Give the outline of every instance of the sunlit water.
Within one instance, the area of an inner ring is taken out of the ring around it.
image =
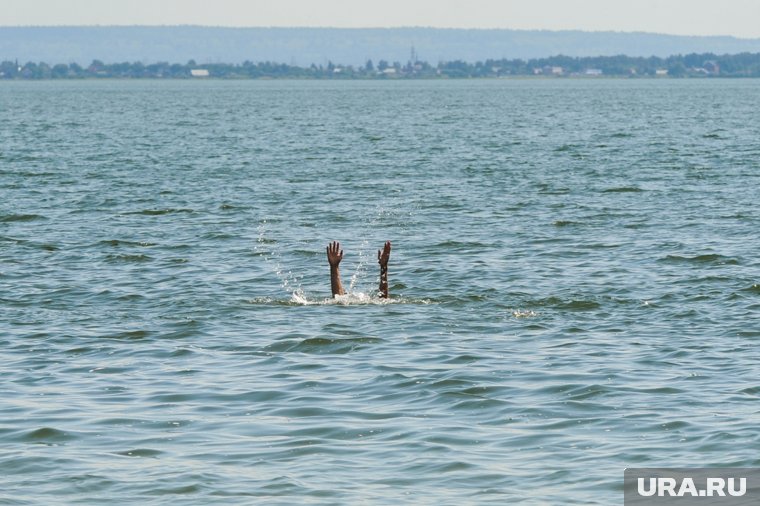
[[[758,209],[760,177],[760,82],[753,80],[555,80],[428,82],[1,82],[0,86],[0,499],[7,504],[527,504],[621,504],[624,467],[760,466],[760,213]],[[333,301],[324,247],[336,239],[346,252],[341,268],[348,295]],[[378,299],[376,250],[391,239],[390,301]]]

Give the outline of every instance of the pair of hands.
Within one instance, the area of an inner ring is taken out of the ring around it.
[[[335,241],[327,245],[327,253],[328,261],[331,267],[338,267],[343,257],[343,250],[341,250],[339,242]],[[378,262],[382,269],[387,267],[391,251],[391,242],[387,240],[382,250],[378,250]]]

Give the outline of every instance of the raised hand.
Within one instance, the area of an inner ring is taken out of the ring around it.
[[[391,249],[391,242],[386,240],[383,250],[378,250],[378,262],[382,268],[386,268],[390,257]]]
[[[328,245],[326,249],[328,261],[331,267],[338,267],[343,257],[343,252],[340,248],[340,242],[334,241]]]
[[[378,262],[380,266],[380,277],[379,290],[381,298],[389,298],[388,285],[388,267],[387,267],[391,251],[391,242],[386,240],[383,250],[378,250]]]
[[[331,282],[331,289],[333,297],[337,295],[343,295],[345,294],[340,277],[339,269],[339,265],[343,257],[343,252],[340,248],[339,242],[334,241],[328,245],[326,249],[328,261],[330,266]]]

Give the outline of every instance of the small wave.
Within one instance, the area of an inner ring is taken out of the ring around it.
[[[568,400],[575,401],[581,401],[601,396],[604,396],[612,392],[610,388],[604,385],[596,384],[590,384],[577,387],[570,390],[566,393]]]
[[[103,240],[98,243],[100,245],[115,247],[120,247],[124,246],[129,247],[149,247],[156,246],[156,243],[141,241],[130,241],[124,240],[113,239],[109,240]]]
[[[217,231],[211,231],[213,232],[208,232],[203,235],[203,239],[218,240],[224,240],[233,239],[237,237],[237,236],[230,233],[223,232]]]
[[[557,188],[553,188],[546,185],[542,185],[538,193],[542,195],[565,195],[570,193],[570,189],[561,187]]]
[[[25,222],[48,219],[45,217],[40,215],[34,214],[10,214],[8,215],[0,216],[0,222]]]
[[[469,354],[463,354],[447,359],[442,363],[451,364],[469,364],[474,363],[480,361],[483,357],[473,355]],[[464,384],[468,384],[468,382],[461,382]],[[449,379],[444,381],[454,381]]]
[[[23,239],[18,239],[11,237],[4,236],[0,236],[0,242],[7,242],[12,243],[18,245],[22,245],[31,248],[38,249],[46,251],[57,251],[60,249],[57,245],[49,243],[39,243],[30,241]]]
[[[154,216],[171,214],[184,213],[192,213],[196,212],[192,209],[186,208],[168,208],[166,209],[149,209],[124,213],[124,214],[129,215],[139,215]]]
[[[584,311],[597,309],[601,307],[601,303],[595,300],[581,299],[564,299],[557,297],[548,297],[548,298],[531,301],[527,304],[540,307],[550,307],[561,310]]]
[[[127,450],[119,452],[115,452],[116,455],[131,457],[157,457],[163,454],[162,451],[150,449],[138,448],[139,449]]]
[[[141,254],[132,255],[124,254],[110,254],[106,256],[106,260],[110,262],[121,263],[121,262],[130,263],[135,263],[148,262],[153,260],[153,258],[147,255]]]
[[[129,301],[135,301],[142,300],[146,298],[144,295],[136,293],[129,293],[127,294],[123,294],[116,297],[117,300],[126,302]],[[106,292],[106,294],[110,293],[111,292]],[[97,294],[100,295],[102,294]]]
[[[104,336],[111,339],[124,340],[138,340],[146,338],[150,336],[150,332],[143,330],[136,330],[132,331],[127,331],[108,335]]]
[[[43,428],[36,429],[26,434],[23,439],[28,442],[32,442],[55,443],[67,441],[74,438],[72,436],[61,430],[44,426]]]
[[[26,178],[31,177],[55,177],[61,175],[55,172],[43,171],[39,171],[29,170],[27,171],[13,172],[13,174]],[[24,161],[22,160],[17,160],[11,157],[12,158],[8,158],[8,161]],[[28,161],[36,161],[41,159],[36,158],[33,160]],[[9,174],[12,172],[3,172]]]
[[[578,226],[582,224],[580,222],[565,220],[558,220],[553,223],[554,226],[559,227]]]
[[[718,254],[704,254],[691,257],[676,255],[668,255],[665,257],[660,259],[660,261],[668,263],[692,263],[705,264],[728,265],[738,265],[739,261],[736,259]]]
[[[625,186],[623,187],[616,187],[610,188],[603,190],[603,193],[634,193],[643,192],[644,190],[640,188],[636,187],[629,187]]]
[[[442,247],[449,248],[461,248],[465,247],[470,248],[483,248],[488,247],[488,245],[480,242],[474,241],[466,241],[446,240],[435,245],[436,248]]]
[[[93,373],[101,375],[122,375],[126,373],[130,372],[131,369],[126,367],[107,367],[102,366],[87,370],[89,373]]]
[[[273,352],[290,352],[313,353],[333,353],[341,354],[348,353],[366,345],[380,343],[384,341],[382,339],[373,337],[353,338],[340,338],[317,337],[300,340],[287,340],[274,343],[266,347],[266,351]]]
[[[240,210],[251,209],[247,206],[234,205],[232,204],[224,203],[219,206],[219,210],[226,211],[231,211]]]

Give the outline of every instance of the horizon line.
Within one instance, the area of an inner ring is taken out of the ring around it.
[[[578,28],[556,29],[539,28],[449,27],[414,25],[386,26],[361,26],[351,27],[329,26],[240,26],[189,24],[84,24],[80,25],[72,24],[48,25],[41,24],[15,25],[6,25],[0,24],[0,29],[5,28],[184,28],[204,28],[237,30],[254,29],[278,29],[291,30],[295,29],[332,30],[379,30],[414,29],[464,31],[499,31],[522,32],[542,32],[555,33],[570,32],[592,34],[614,34],[647,35],[692,38],[728,38],[747,41],[760,40],[760,36],[756,37],[745,37],[727,34],[678,34],[662,32],[655,32],[642,30],[626,31],[609,29],[605,30],[587,30]]]

